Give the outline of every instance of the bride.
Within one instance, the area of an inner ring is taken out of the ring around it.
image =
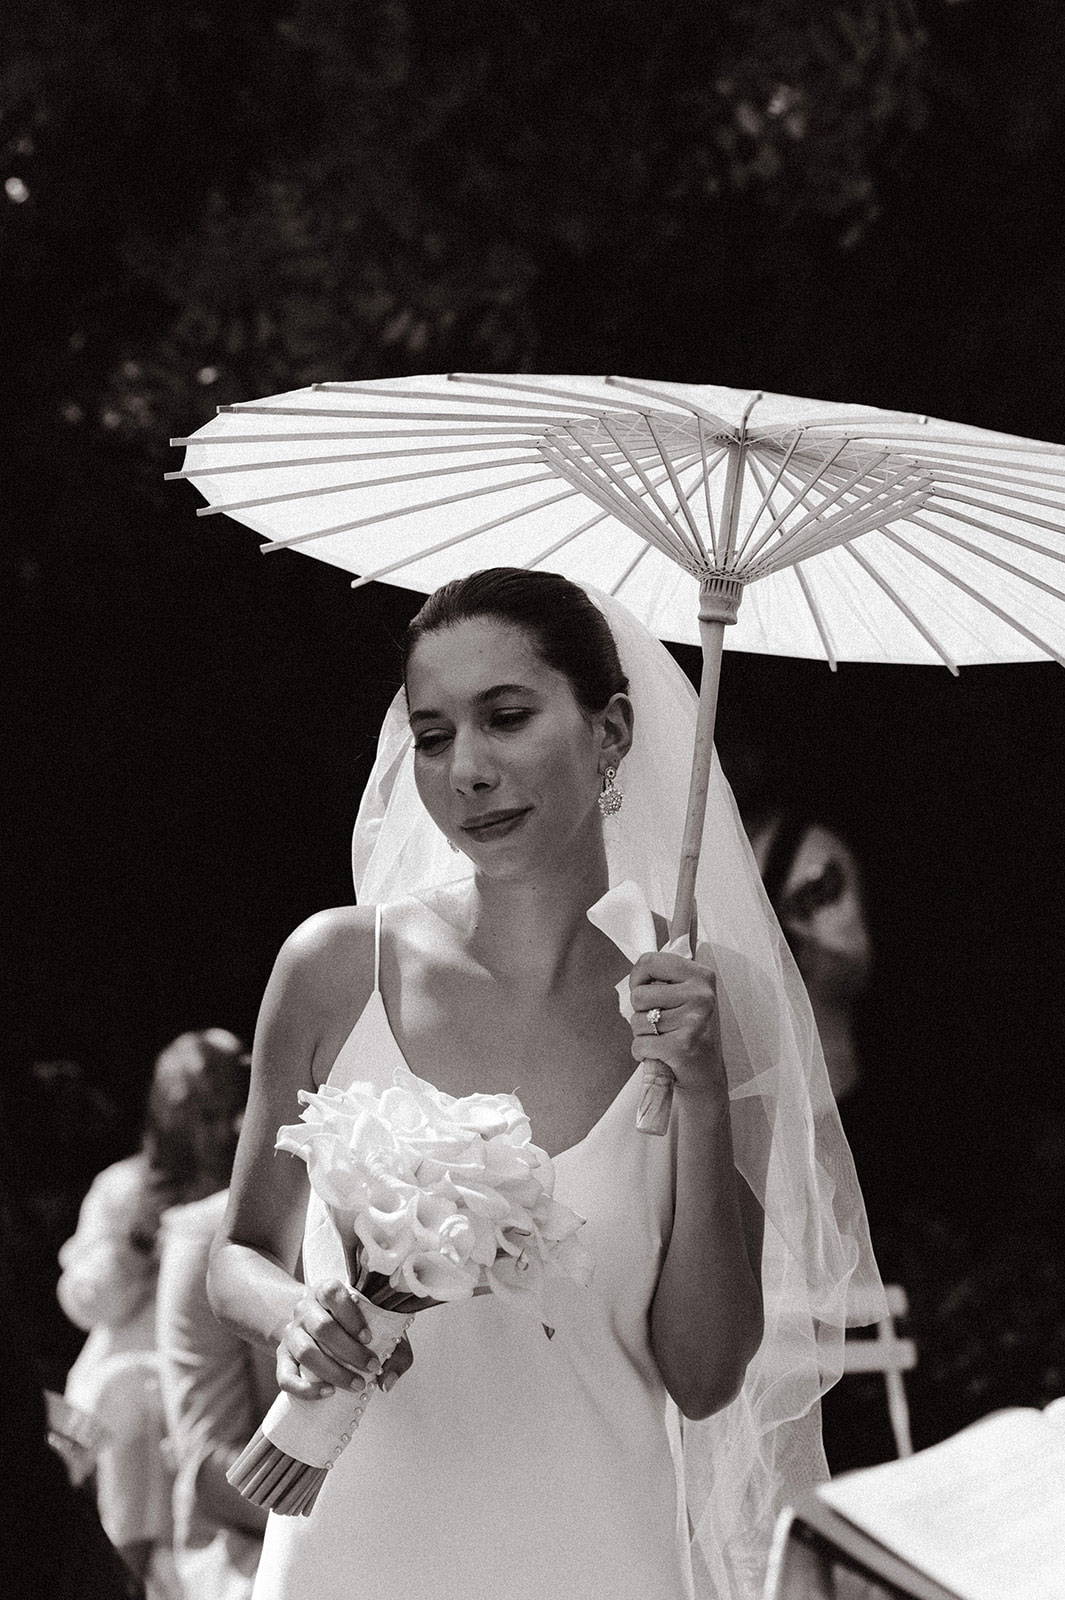
[[[868,1292],[877,1281],[861,1202],[802,987],[766,900],[723,778],[715,765],[707,816],[696,958],[663,949],[694,737],[695,695],[668,653],[620,606],[549,574],[499,568],[448,584],[429,598],[408,629],[403,691],[388,714],[355,831],[357,905],[312,916],[283,946],[265,995],[253,1054],[253,1088],[209,1288],[216,1313],[246,1338],[275,1347],[279,1386],[302,1398],[373,1384],[381,1389],[307,1519],[270,1516],[255,1600],[406,1600],[417,1586],[439,1600],[730,1600],[758,1595],[776,1507],[824,1473],[817,1399],[840,1373],[849,1284]],[[490,1296],[424,1309],[383,1372],[365,1347],[362,1316],[308,1211],[305,1167],[273,1152],[276,1129],[293,1118],[298,1090],[390,1078],[398,1065],[450,1094],[517,1092],[556,1171],[555,1197],[587,1219],[580,1235],[596,1262],[590,1287],[556,1286],[552,1337]],[[640,1134],[634,1121],[644,1060],[666,1062],[676,1081],[667,1137]]]

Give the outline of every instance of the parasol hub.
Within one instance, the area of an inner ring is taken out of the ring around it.
[[[700,621],[716,621],[731,625],[737,621],[738,609],[743,593],[743,582],[732,573],[711,573],[702,578],[700,584],[700,604],[699,615]]]

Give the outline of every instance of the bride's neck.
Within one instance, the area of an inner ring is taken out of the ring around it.
[[[467,939],[470,953],[500,980],[517,980],[549,990],[558,984],[581,950],[597,938],[585,913],[605,893],[609,883],[604,851],[591,851],[583,860],[520,878],[503,880],[478,877],[474,882]]]

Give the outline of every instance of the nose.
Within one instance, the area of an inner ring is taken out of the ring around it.
[[[498,780],[486,743],[477,729],[457,729],[452,746],[450,769],[451,784],[456,793],[465,795],[491,792]]]

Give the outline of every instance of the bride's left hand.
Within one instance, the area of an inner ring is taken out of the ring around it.
[[[672,1068],[678,1090],[685,1096],[699,1095],[723,1108],[728,1106],[728,1090],[722,1055],[715,972],[702,962],[669,952],[652,952],[640,956],[629,975],[630,997],[634,1011],[632,1053],[635,1061],[658,1060]],[[658,1007],[657,1032],[647,1015]]]

